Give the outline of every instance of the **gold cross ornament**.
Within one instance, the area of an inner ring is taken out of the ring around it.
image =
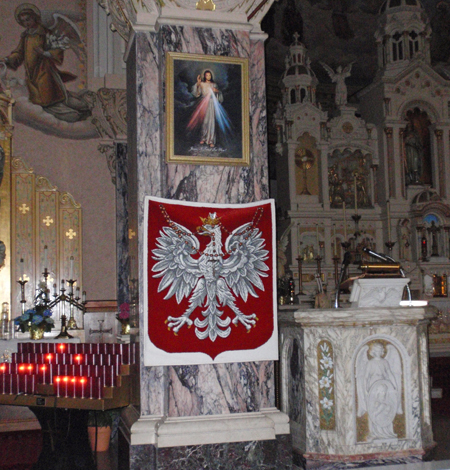
[[[53,224],[54,220],[51,218],[49,217],[51,216],[47,216],[45,217],[47,218],[43,219],[43,223],[48,227],[52,224]]]
[[[30,207],[28,206],[24,203],[19,207],[18,211],[19,210],[24,216],[28,210],[29,211],[30,211]]]
[[[67,233],[66,231],[66,236],[71,240],[76,237],[77,233],[71,228]]]

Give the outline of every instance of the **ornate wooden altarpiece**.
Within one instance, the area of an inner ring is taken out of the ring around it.
[[[62,279],[69,279],[71,258],[73,257],[72,268],[73,278],[77,280],[77,285],[82,287],[82,219],[81,206],[77,204],[69,193],[61,192],[45,178],[37,175],[22,160],[11,155],[13,135],[12,112],[13,99],[0,90],[0,239],[4,243],[5,258],[2,265],[0,255],[0,303],[6,302],[10,303],[10,318],[16,317],[21,311],[21,301],[20,285],[16,282],[22,275],[22,269],[26,281],[25,289],[26,309],[31,306],[38,284],[43,278],[42,274],[46,266],[50,274],[47,281],[51,296],[56,283],[58,294]],[[44,267],[44,249],[47,245],[47,263]],[[58,311],[54,316],[59,319]],[[23,269],[20,263],[23,258]]]

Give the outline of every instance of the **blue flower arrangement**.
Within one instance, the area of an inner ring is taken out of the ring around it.
[[[35,329],[41,329],[45,332],[50,332],[54,325],[54,321],[51,317],[53,312],[45,305],[39,304],[34,306],[34,308],[26,310],[22,315],[15,318],[14,323],[23,333]]]

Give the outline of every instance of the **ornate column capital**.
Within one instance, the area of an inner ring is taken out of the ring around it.
[[[266,36],[261,29],[260,24],[263,18],[268,11],[274,0],[199,0],[195,1],[189,0],[96,0],[101,5],[111,17],[114,28],[127,43],[134,31],[156,31],[160,24],[177,24],[182,25],[189,24],[194,26],[238,29],[249,30],[254,38],[265,38]]]
[[[391,127],[386,127],[384,130],[385,133],[388,138],[391,139],[393,135],[393,128]]]

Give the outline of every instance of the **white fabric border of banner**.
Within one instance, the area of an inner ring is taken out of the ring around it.
[[[144,240],[144,258],[143,262],[144,270],[143,276],[144,288],[143,310],[144,320],[144,330],[141,335],[141,346],[144,352],[144,366],[183,365],[213,364],[218,363],[251,362],[271,360],[278,360],[278,340],[277,307],[276,237],[275,214],[275,204],[273,199],[262,200],[257,202],[242,204],[217,204],[182,201],[146,196],[144,204],[145,209],[144,224],[145,229]],[[148,334],[148,218],[149,204],[150,200],[160,203],[166,204],[202,207],[212,211],[217,208],[234,209],[254,207],[270,203],[272,226],[272,264],[273,282],[272,309],[274,329],[272,335],[267,342],[255,349],[226,351],[219,354],[214,360],[207,354],[198,352],[172,353],[164,351],[153,344]]]

